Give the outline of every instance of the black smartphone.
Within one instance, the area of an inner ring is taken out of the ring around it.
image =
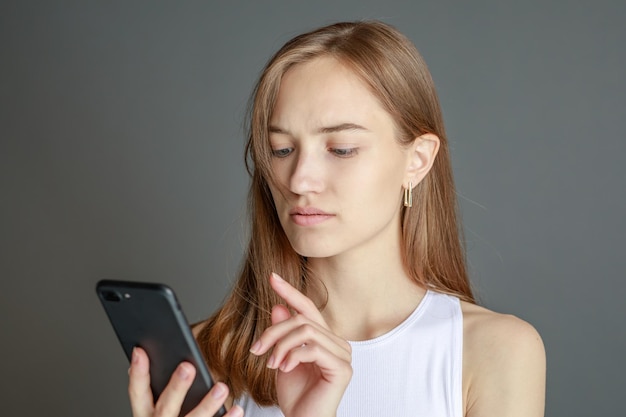
[[[180,415],[183,416],[192,410],[205,396],[213,384],[209,371],[182,310],[172,289],[164,284],[124,281],[102,280],[97,283],[96,291],[127,357],[130,362],[133,348],[137,346],[145,349],[150,361],[150,380],[155,402],[167,385],[176,367],[183,361],[191,362],[196,369],[196,375],[183,403]],[[222,407],[215,416],[223,416],[227,411]]]

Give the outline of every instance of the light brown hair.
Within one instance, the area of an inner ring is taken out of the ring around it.
[[[259,405],[276,404],[275,371],[265,368],[267,357],[258,357],[249,353],[251,345],[271,323],[270,313],[273,306],[282,302],[268,284],[270,272],[276,272],[301,291],[316,283],[306,268],[306,260],[294,251],[280,225],[268,184],[272,181],[271,152],[268,136],[269,123],[283,75],[293,66],[323,56],[331,56],[352,70],[371,90],[395,121],[400,143],[408,144],[421,134],[432,133],[440,138],[440,147],[431,171],[414,189],[414,204],[412,208],[402,208],[402,253],[404,265],[410,277],[425,288],[454,295],[466,301],[474,302],[466,271],[464,250],[457,218],[457,206],[448,146],[440,106],[431,76],[423,59],[410,41],[391,26],[377,21],[336,23],[298,36],[288,42],[269,60],[252,94],[248,124],[249,137],[246,147],[246,165],[252,178],[248,202],[251,223],[250,238],[238,280],[223,306],[210,318],[198,337],[199,343],[214,374],[229,385],[235,398],[247,391]]]

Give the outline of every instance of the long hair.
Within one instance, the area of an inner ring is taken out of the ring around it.
[[[259,405],[276,404],[275,371],[265,368],[267,358],[249,354],[249,347],[271,323],[271,307],[281,301],[268,284],[270,272],[276,272],[301,291],[317,283],[307,271],[306,259],[293,250],[280,224],[269,188],[273,177],[270,166],[271,156],[268,127],[283,75],[293,66],[323,56],[333,57],[349,68],[367,85],[396,123],[397,139],[401,144],[409,144],[422,134],[431,133],[440,137],[440,147],[431,170],[414,189],[414,204],[412,208],[402,208],[402,257],[406,271],[413,280],[424,288],[455,295],[464,300],[474,302],[465,265],[465,254],[458,222],[456,198],[446,136],[440,106],[431,76],[423,59],[410,41],[391,26],[377,21],[337,23],[297,36],[288,42],[268,61],[251,96],[247,125],[246,166],[251,177],[248,205],[250,220],[250,239],[239,276],[231,293],[222,306],[209,320],[198,336],[198,341],[215,376],[227,383],[235,397],[247,391]]]

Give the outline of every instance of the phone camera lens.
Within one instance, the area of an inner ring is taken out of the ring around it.
[[[118,302],[121,301],[122,297],[117,292],[113,291],[103,291],[102,295],[105,300],[108,301]]]

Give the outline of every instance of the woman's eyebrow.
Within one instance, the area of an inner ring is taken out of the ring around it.
[[[345,131],[353,131],[355,130],[368,131],[368,129],[360,125],[353,123],[343,123],[337,125],[325,127],[318,129],[318,133],[325,133],[323,134]]]
[[[273,125],[269,125],[268,129],[269,133],[286,134],[288,134],[288,132],[284,130],[277,126]]]
[[[317,129],[316,133],[323,134],[334,133],[344,131],[370,131],[363,126],[353,123],[342,123],[336,125],[328,126]],[[290,134],[288,131],[275,125],[271,125],[268,127],[269,133],[284,134]]]

